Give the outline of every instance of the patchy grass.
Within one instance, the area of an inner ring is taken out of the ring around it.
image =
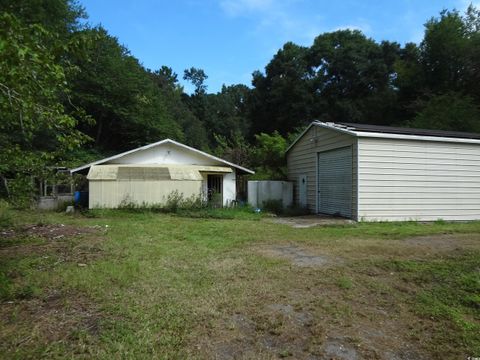
[[[479,251],[462,253],[454,256],[450,255],[430,261],[397,260],[384,263],[385,268],[400,274],[402,281],[414,284],[417,289],[416,295],[412,300],[414,311],[420,315],[435,320],[440,326],[434,334],[438,343],[449,343],[455,338],[454,343],[460,343],[471,349],[473,354],[480,354],[480,266]]]
[[[205,214],[181,213],[172,215],[135,211],[99,211],[73,216],[55,213],[14,212],[15,228],[0,233],[0,296],[1,302],[0,357],[12,359],[41,358],[202,358],[351,358],[463,358],[480,355],[479,316],[480,222],[460,223],[381,223],[340,225],[299,229],[266,221],[261,215],[241,210],[208,210]]]

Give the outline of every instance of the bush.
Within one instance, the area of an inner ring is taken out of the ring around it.
[[[151,204],[147,203],[137,204],[128,197],[124,198],[117,209],[135,212],[151,211],[154,212],[177,213],[180,209],[187,210],[196,210],[206,208],[209,204],[204,200],[202,195],[197,196],[193,195],[191,197],[185,198],[183,194],[175,190],[168,195],[164,204]]]
[[[290,206],[284,209],[282,215],[287,216],[298,216],[307,215],[311,212],[306,207],[302,207],[295,205],[291,206]]]
[[[279,215],[283,213],[284,209],[282,200],[273,199],[269,199],[271,200],[264,201],[262,205],[262,207],[265,211],[273,213]]]
[[[14,225],[14,218],[11,210],[9,205],[6,201],[2,200],[0,200],[0,228],[6,228],[13,227]]]
[[[10,193],[9,200],[11,205],[17,208],[21,209],[28,208],[32,205],[33,201],[33,196],[34,190],[31,178],[26,176],[20,176],[9,180],[8,184]]]

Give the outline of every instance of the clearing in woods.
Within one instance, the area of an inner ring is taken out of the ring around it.
[[[0,230],[0,357],[11,359],[40,358],[149,358],[248,359],[456,359],[480,355],[480,223],[387,223],[355,224],[336,222],[321,226],[307,226],[307,220],[301,219],[297,227],[293,218],[277,222],[253,214],[225,219],[191,218],[146,212],[105,211],[90,213],[90,217],[47,213],[17,212],[15,228]]]

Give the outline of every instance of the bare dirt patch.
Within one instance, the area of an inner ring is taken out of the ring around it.
[[[258,250],[259,253],[268,257],[281,259],[290,261],[294,265],[302,267],[321,267],[334,264],[339,260],[323,255],[317,254],[310,249],[291,244],[292,245],[273,245],[261,247]]]
[[[31,224],[15,229],[4,230],[0,232],[0,238],[9,239],[19,237],[32,236],[39,237],[51,240],[54,240],[85,234],[99,233],[99,228],[95,227],[80,227],[62,224]]]
[[[105,230],[99,227],[81,227],[59,224],[54,224],[50,225],[29,225],[13,230],[3,231],[0,235],[0,241],[5,240],[0,247],[0,258],[8,259],[34,255],[39,256],[43,256],[46,260],[49,256],[55,259],[55,265],[64,262],[76,262],[83,264],[96,260],[103,256],[102,243],[104,239]],[[25,239],[34,239],[35,241],[25,241]]]
[[[295,228],[308,228],[316,226],[320,226],[343,225],[355,223],[351,220],[347,219],[338,217],[334,217],[326,215],[305,215],[307,216],[289,217],[275,217],[265,220],[271,222],[278,224],[288,225]]]
[[[101,326],[102,314],[92,301],[82,294],[78,293],[63,293],[59,291],[53,290],[42,298],[34,298],[26,300],[3,302],[0,307],[0,316],[2,323],[0,330],[0,348],[21,350],[57,341],[67,342],[75,340],[82,334],[95,337],[101,332]]]
[[[385,359],[392,360],[422,359],[426,358],[419,341],[411,338],[409,334],[411,329],[408,324],[408,314],[399,309],[391,309],[387,312],[363,302],[350,307],[345,304],[340,293],[336,294],[339,299],[332,298],[336,292],[334,289],[321,289],[322,295],[318,292],[314,294],[302,293],[303,300],[299,302],[274,303],[265,305],[257,303],[241,312],[226,316],[213,323],[213,327],[196,345],[203,359],[277,359],[281,358],[319,360]],[[348,308],[350,315],[336,313],[343,311],[342,307]],[[374,304],[371,298],[369,303]]]
[[[245,265],[243,259],[241,258],[224,258],[226,259],[222,259],[215,261],[214,261],[208,264],[208,268],[213,270],[220,271],[228,271],[233,269],[237,269]]]
[[[422,236],[409,238],[402,241],[403,244],[411,247],[415,247],[423,250],[424,251],[433,252],[446,251],[459,250],[473,248],[478,248],[480,244],[480,234],[440,234],[438,235]]]

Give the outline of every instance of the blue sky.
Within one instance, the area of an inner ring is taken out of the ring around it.
[[[298,44],[309,46],[318,34],[345,28],[358,29],[378,41],[383,39],[400,42],[419,42],[423,35],[423,25],[427,19],[437,15],[443,8],[464,10],[471,1],[465,0],[270,0],[137,0],[132,1],[114,0],[80,0],[89,15],[89,24],[94,25],[101,24],[124,45],[148,68],[157,69],[163,65],[172,67],[188,92],[192,88],[182,80],[183,70],[192,66],[204,69],[209,77],[207,83],[209,92],[217,92],[223,84],[251,83],[251,73],[255,70],[262,70],[272,57],[285,42],[292,41]]]

